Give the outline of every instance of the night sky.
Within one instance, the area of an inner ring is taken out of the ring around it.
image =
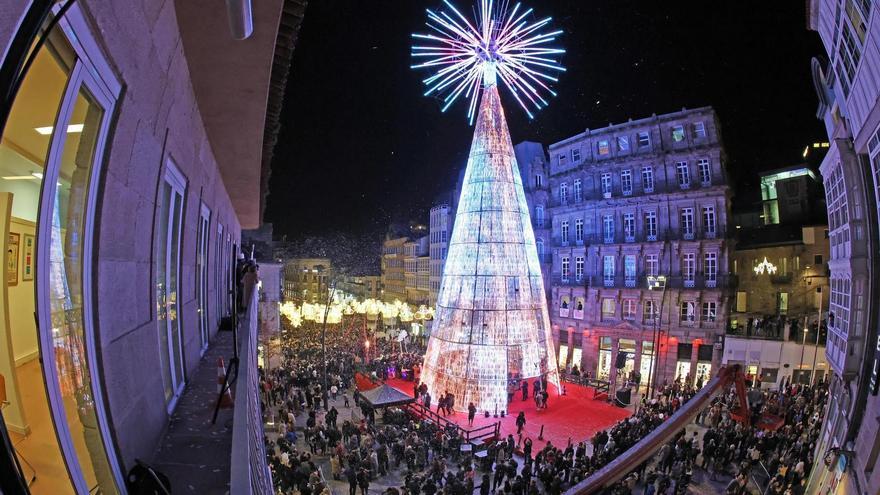
[[[554,16],[554,26],[565,31],[559,43],[569,52],[561,59],[567,69],[556,88],[559,96],[531,122],[508,94],[502,93],[513,141],[534,140],[549,145],[590,128],[711,104],[719,113],[730,172],[738,195],[755,189],[758,171],[800,163],[804,145],[826,138],[816,115],[817,102],[810,74],[810,58],[823,53],[817,34],[807,30],[803,1],[666,2],[611,0],[530,0],[539,17]],[[426,220],[434,196],[450,189],[466,160],[473,129],[467,125],[463,101],[443,115],[438,100],[422,97],[424,72],[410,70],[411,32],[424,32],[425,9],[438,7],[440,0],[312,0],[308,7],[294,56],[275,159],[265,220],[274,224],[276,234],[295,238],[339,232],[372,237],[385,233],[391,220]],[[470,9],[470,0],[454,0],[461,10]]]

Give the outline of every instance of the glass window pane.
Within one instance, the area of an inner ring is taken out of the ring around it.
[[[11,258],[15,263],[15,277],[8,275],[4,303],[9,310],[8,322],[0,318],[0,371],[5,377],[8,404],[4,404],[2,414],[8,425],[30,426],[31,434],[22,439],[16,439],[16,451],[39,467],[40,485],[53,487],[60,493],[70,493],[72,488],[55,430],[40,361],[26,357],[39,355],[40,339],[33,315],[37,310],[35,266],[35,251],[39,202],[42,182],[55,123],[70,75],[72,59],[71,49],[60,39],[50,36],[49,42],[37,52],[12,105],[0,142],[0,192],[12,194],[11,218],[0,219],[0,225],[9,224]],[[76,402],[68,388],[66,398],[71,405]],[[50,360],[46,366],[52,370]],[[48,327],[44,333],[49,338]]]
[[[160,218],[157,235],[157,252],[156,261],[157,271],[156,276],[157,318],[159,345],[160,366],[163,378],[164,392],[166,402],[170,401],[173,395],[174,388],[172,382],[171,369],[169,363],[169,348],[167,325],[169,306],[167,289],[168,283],[166,271],[164,268],[167,257],[168,216],[171,203],[172,188],[169,184],[163,182],[161,201],[158,214]]]
[[[63,150],[51,219],[49,250],[49,300],[56,365],[71,436],[88,486],[99,486],[101,493],[116,493],[98,425],[85,346],[85,324],[83,318],[85,288],[83,284],[84,256],[83,238],[91,233],[84,232],[91,181],[98,139],[105,111],[84,86],[78,92],[68,126],[67,134]]]
[[[179,351],[181,345],[180,326],[178,322],[179,310],[179,255],[180,233],[182,211],[182,196],[175,194],[173,221],[170,242],[170,250],[169,290],[171,290],[169,317],[171,322],[172,340],[172,347],[174,359],[174,368],[177,385],[182,381],[184,375],[183,368],[182,355]]]

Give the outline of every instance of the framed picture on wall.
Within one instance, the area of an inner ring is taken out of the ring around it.
[[[35,239],[33,235],[27,234],[23,234],[22,240],[23,244],[22,249],[22,281],[30,281],[34,279],[34,253]]]
[[[18,269],[19,259],[20,237],[19,233],[9,233],[7,252],[7,284],[13,286],[18,284]]]

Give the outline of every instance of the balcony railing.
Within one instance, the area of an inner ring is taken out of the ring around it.
[[[235,385],[235,401],[232,444],[230,483],[230,493],[274,494],[272,478],[267,462],[260,396],[260,385],[257,361],[257,349],[259,325],[258,306],[258,290],[254,289],[248,308],[239,321],[239,364],[238,375]]]
[[[770,280],[772,284],[790,284],[793,279],[793,273],[784,273],[782,274],[778,274],[770,275]]]
[[[576,280],[573,274],[565,280],[557,273],[552,278],[553,286],[565,286],[599,288],[624,288],[647,289],[647,277],[643,275],[630,276],[624,275],[616,275],[608,277],[601,275],[586,275],[580,280]],[[697,272],[692,278],[677,276],[666,276],[666,288],[675,289],[691,289],[695,290],[710,289],[732,289],[737,287],[738,277],[734,275],[728,275],[724,276],[718,275],[708,278],[704,274]]]
[[[615,187],[609,192],[604,192],[600,189],[584,189],[582,192],[582,201],[576,201],[570,191],[566,201],[562,201],[558,194],[558,189],[556,189],[557,194],[553,198],[550,206],[554,207],[575,205],[582,202],[604,200],[629,197],[642,195],[655,194],[673,193],[711,187],[725,183],[722,179],[715,178],[710,182],[694,181],[690,181],[685,185],[681,185],[675,180],[665,185],[655,181],[654,186],[647,188],[642,187],[639,180],[633,186],[631,190],[624,190],[620,187]]]

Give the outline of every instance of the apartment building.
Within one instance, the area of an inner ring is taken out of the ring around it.
[[[878,219],[880,215],[880,82],[880,16],[874,2],[846,0],[811,0],[807,5],[807,27],[817,32],[826,52],[822,56],[828,63],[812,60],[812,75],[819,102],[817,116],[826,126],[830,147],[820,167],[825,188],[830,246],[830,300],[826,357],[833,372],[824,426],[815,455],[817,462],[808,486],[808,493],[874,494],[880,492],[880,418],[880,341],[878,337],[878,257]]]
[[[643,384],[688,377],[707,379],[720,362],[720,351],[726,320],[730,287],[728,222],[731,194],[725,169],[725,156],[718,119],[713,109],[706,107],[651,117],[584,132],[549,147],[549,200],[543,207],[550,213],[552,262],[550,310],[561,368],[576,365],[596,378],[615,380],[618,374],[613,364],[619,353],[626,353],[624,372],[639,371]]]

